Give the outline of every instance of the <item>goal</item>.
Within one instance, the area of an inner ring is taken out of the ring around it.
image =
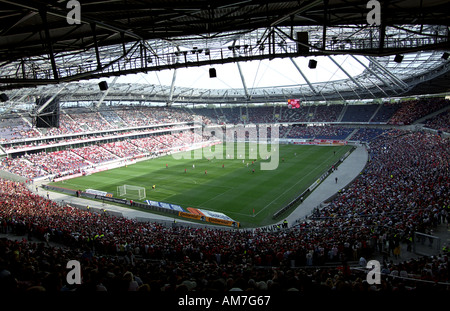
[[[145,187],[136,186],[130,185],[125,185],[127,184],[120,186],[117,187],[117,192],[118,196],[124,197],[125,196],[128,198],[133,198],[141,200],[145,198],[146,198],[146,192]]]
[[[431,235],[418,232],[414,232],[413,243],[413,252],[417,254],[422,255],[428,256],[437,255],[441,250],[441,240],[439,237]]]

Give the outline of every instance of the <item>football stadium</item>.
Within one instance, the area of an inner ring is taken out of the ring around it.
[[[380,295],[410,294],[417,298],[432,292],[443,298],[449,294],[450,190],[450,47],[448,2],[439,0],[343,1],[136,1],[132,0],[78,1],[0,1],[0,291],[13,294],[78,292],[143,293],[155,298],[168,294],[183,298],[164,302],[167,307],[231,307],[232,303],[274,309],[276,303],[269,298],[289,292],[293,302],[311,295]],[[196,295],[226,295],[239,290],[247,300],[188,300]]]

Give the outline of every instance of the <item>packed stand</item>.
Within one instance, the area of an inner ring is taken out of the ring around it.
[[[148,123],[155,124],[174,123],[181,122],[194,121],[193,116],[186,113],[181,109],[161,107],[151,108],[146,107],[139,110],[148,120],[152,120]]]
[[[306,107],[302,106],[300,108],[296,108],[294,109],[290,108],[286,107],[282,107],[280,108],[280,112],[278,120],[280,122],[307,122],[308,120],[308,111]]]
[[[34,154],[28,154],[24,156],[32,165],[36,167],[41,169],[48,173],[45,175],[61,174],[65,172],[80,172],[80,169],[90,165],[82,158],[73,153],[71,150],[63,150],[49,153],[43,152],[38,153]]]
[[[389,120],[396,112],[401,106],[401,104],[399,103],[394,103],[384,102],[376,114],[371,121],[371,122],[376,123],[376,122],[387,123]]]
[[[371,118],[374,114],[379,106],[378,104],[366,104],[362,105],[348,105],[346,110],[341,120],[341,122],[369,122]]]
[[[247,110],[248,114],[248,118],[247,118],[249,123],[257,123],[255,124],[264,123],[273,123],[274,121],[274,107],[268,107],[262,106],[264,107],[249,107]]]
[[[11,173],[24,177],[28,179],[32,179],[38,177],[45,176],[49,174],[40,167],[32,165],[32,163],[22,156],[18,158],[10,158],[4,157],[0,159],[0,169],[4,170]]]
[[[338,118],[340,115],[343,109],[344,105],[340,104],[335,104],[337,105],[323,105],[311,106],[311,108],[309,109],[315,109],[310,111],[309,114],[311,115],[308,121],[313,122],[337,122]]]
[[[337,126],[328,125],[326,126],[307,126],[295,125],[283,130],[286,130],[285,138],[293,138],[316,139],[329,139],[342,140],[347,138],[354,129]]]
[[[84,159],[92,163],[97,164],[110,161],[117,159],[117,157],[113,154],[101,146],[97,145],[89,145],[91,146],[87,146],[73,149],[73,152]]]
[[[375,139],[379,136],[382,135],[388,131],[389,130],[384,129],[374,128],[359,128],[358,131],[351,136],[350,140],[354,141],[369,142]]]
[[[101,115],[97,110],[97,112],[85,111],[74,112],[69,114],[70,118],[82,128],[84,132],[101,131],[108,130],[113,128]]]
[[[132,143],[132,141],[126,140],[124,141],[118,141],[101,145],[102,148],[104,148],[113,154],[120,158],[124,158],[133,157],[140,155],[144,154],[143,153],[137,146]]]
[[[105,110],[107,109],[103,109],[99,111],[101,115],[113,128],[117,128],[128,127],[131,125],[124,122],[124,121],[118,114],[115,110],[110,107],[109,108],[111,109]]]
[[[433,129],[444,132],[450,132],[450,109],[446,111],[441,113],[434,117],[429,120],[426,121],[425,126],[425,127]]]
[[[78,122],[74,121],[69,115],[63,112],[60,115],[60,127],[56,128],[50,128],[46,129],[46,132],[41,136],[50,136],[67,135],[81,133],[87,131],[81,127]]]
[[[388,122],[389,124],[408,125],[419,119],[447,106],[450,105],[450,100],[446,99],[438,98],[431,98],[427,99],[410,100],[402,102],[400,107]]]
[[[344,109],[344,105],[303,105],[296,109],[290,109],[287,105],[254,107],[236,106],[237,107],[195,108],[148,107],[144,106],[115,106],[102,107],[97,111],[93,111],[87,108],[78,107],[61,109],[59,128],[40,129],[32,128],[30,119],[14,113],[10,118],[0,120],[0,127],[1,141],[6,142],[18,139],[48,137],[75,134],[94,131],[103,131],[128,127],[137,127],[171,123],[194,121],[196,117],[200,118],[205,125],[214,123],[222,125],[228,124],[288,122],[336,122]],[[389,120],[389,124],[409,124],[421,117],[449,105],[449,100],[432,98],[428,99],[411,100],[400,103],[389,103],[366,105],[348,105],[342,121],[367,122],[373,116],[372,122],[385,122]],[[379,107],[378,113],[374,114]]]
[[[449,221],[448,207],[450,203],[450,197],[448,192],[450,181],[449,158],[450,154],[450,142],[436,135],[427,133],[404,133],[397,131],[387,133],[370,144],[370,161],[360,176],[337,196],[326,208],[316,212],[313,218],[314,226],[319,226],[330,233],[335,232],[332,240],[325,240],[328,244],[336,239],[348,241],[350,247],[357,244],[359,249],[366,246],[383,252],[388,244],[392,248],[396,243],[409,241],[415,231],[429,233],[431,228],[440,223]],[[300,228],[308,228],[313,223],[304,223]],[[388,249],[388,253],[394,250]]]
[[[20,115],[15,114],[8,118],[0,118],[0,142],[6,142],[11,140],[31,138],[40,136],[42,134],[36,129],[31,127],[30,124],[31,124],[30,120],[25,121]]]

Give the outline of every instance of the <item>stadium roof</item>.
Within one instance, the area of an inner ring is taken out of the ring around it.
[[[92,92],[96,92],[99,102],[121,96],[122,100],[148,100],[164,102],[182,101],[189,102],[263,102],[278,101],[293,97],[310,100],[336,100],[361,99],[447,92],[450,66],[448,60],[443,59],[444,52],[450,50],[449,37],[448,1],[394,0],[381,2],[380,25],[369,25],[367,21],[367,1],[320,0],[300,1],[157,1],[85,0],[80,2],[80,24],[69,24],[67,18],[72,9],[66,7],[68,1],[48,1],[0,0],[0,89],[17,102],[44,93],[59,94],[69,100],[92,100]],[[247,87],[245,74],[238,64],[242,87],[230,90],[177,86],[175,76],[171,85],[120,83],[113,84],[107,94],[101,93],[95,85],[88,86],[69,83],[76,81],[122,76],[127,74],[156,72],[166,69],[176,69],[253,61],[272,60],[285,58],[293,67],[292,71],[301,76],[297,84],[272,87]],[[316,58],[319,67],[324,59],[333,63],[345,77],[337,80],[311,82],[301,61]],[[352,66],[359,66],[362,70],[356,75],[351,74],[338,55],[349,55],[345,60]],[[394,61],[395,55],[403,55],[402,62]]]

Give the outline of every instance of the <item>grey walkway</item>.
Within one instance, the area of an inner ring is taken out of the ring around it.
[[[289,216],[285,218],[288,222],[289,226],[295,224],[297,220],[301,220],[310,215],[313,210],[326,200],[335,194],[341,189],[346,187],[350,183],[357,177],[366,165],[368,158],[368,153],[365,146],[358,146],[339,166],[337,170],[330,174]]]

